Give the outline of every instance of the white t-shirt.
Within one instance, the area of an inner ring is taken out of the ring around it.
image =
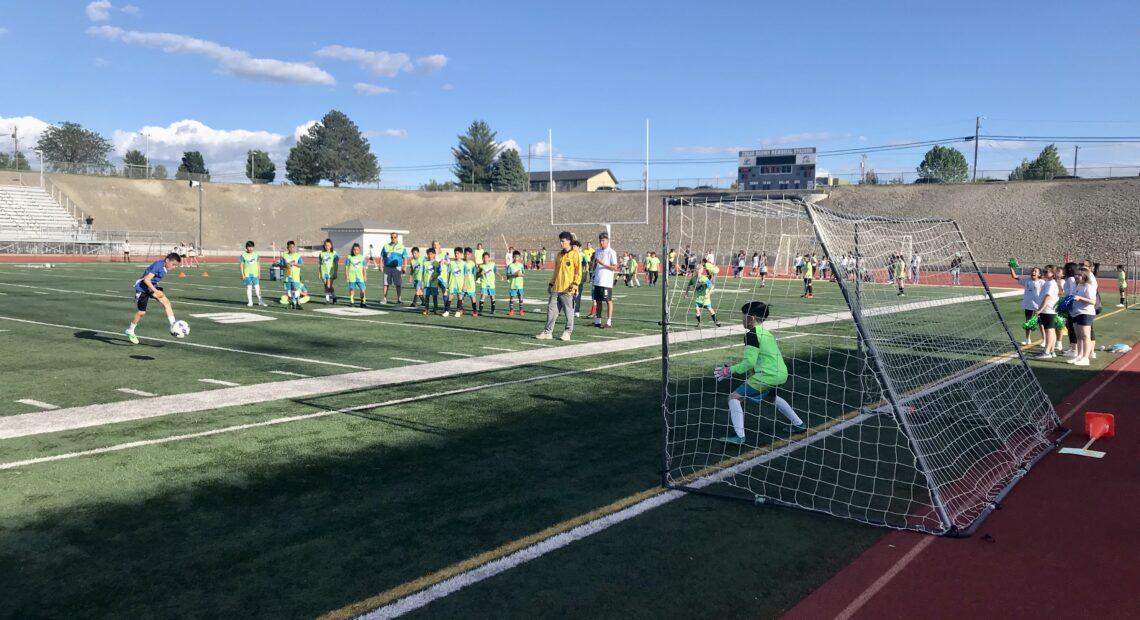
[[[803,266],[804,262],[803,258],[799,256],[796,256],[793,262],[793,266],[795,267],[799,267]]]
[[[752,259],[752,264],[753,268],[757,268],[759,265],[759,256],[754,256]]]
[[[597,263],[593,277],[593,284],[600,287],[611,288],[614,286],[614,271],[602,264],[614,265],[618,263],[618,258],[615,250],[611,248],[597,249],[594,255],[594,259]]]
[[[1020,276],[1019,281],[1023,286],[1024,291],[1023,298],[1022,309],[1027,310],[1036,310],[1040,304],[1040,297],[1043,286],[1043,280],[1040,279],[1034,280],[1029,276]]]
[[[1066,277],[1064,281],[1063,291],[1065,296],[1069,296],[1075,293],[1076,286],[1076,282],[1075,278],[1071,277]]]
[[[912,256],[911,261],[911,267],[917,269],[921,264],[921,257],[917,254]]]
[[[1074,300],[1070,311],[1070,315],[1095,315],[1095,304],[1076,300]],[[1077,284],[1075,288],[1075,295],[1092,299],[1096,299],[1097,290],[1097,286],[1092,280],[1087,284]]]
[[[130,246],[128,242],[124,242],[122,245],[122,250],[125,254],[130,252]]]
[[[1044,281],[1040,294],[1039,308],[1041,302],[1045,302],[1045,307],[1041,310],[1041,314],[1055,314],[1054,307],[1059,299],[1059,288],[1057,284],[1054,280],[1050,279]]]

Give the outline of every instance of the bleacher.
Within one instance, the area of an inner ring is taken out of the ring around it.
[[[0,237],[6,241],[28,240],[65,242],[78,240],[91,235],[91,231],[84,230],[76,219],[42,188],[4,185],[0,185]]]

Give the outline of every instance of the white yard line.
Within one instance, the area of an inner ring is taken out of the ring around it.
[[[314,359],[266,353],[204,344],[188,341],[184,339],[160,338],[141,336],[136,336],[141,340],[160,342],[184,346],[266,357],[347,368],[355,370],[371,370],[366,367]],[[4,316],[0,316],[0,320],[4,320],[28,324],[105,334],[117,336],[123,336],[122,332],[42,322]]]
[[[553,345],[530,341],[519,341],[519,343],[524,345],[541,347],[550,348],[555,346]]]
[[[270,371],[271,374],[275,374],[300,378],[307,378],[311,376],[309,375],[287,371],[273,370],[275,371]]]
[[[117,391],[133,395],[141,396],[146,397],[152,397],[157,395],[155,394],[131,388],[119,388],[115,391]]]
[[[275,382],[161,397],[146,400],[111,403],[0,417],[0,439],[42,434],[169,415],[282,400],[305,398],[336,392],[374,388],[422,380],[427,366],[431,376],[460,376],[600,354],[605,354],[661,345],[659,334],[613,341],[593,342],[476,357],[467,354],[441,353],[465,358],[418,365],[350,373],[285,382]],[[851,320],[850,312],[798,317],[766,322],[770,331]],[[675,344],[731,336],[740,337],[741,327],[735,326],[676,332],[670,335],[670,343]],[[930,302],[916,302],[895,307],[898,312],[934,306],[939,307],[986,298],[980,294]],[[1020,295],[1022,291],[1012,290],[995,296],[1006,297]],[[29,323],[37,322],[0,316],[0,319]]]
[[[477,356],[471,354],[456,352],[452,352],[442,351],[437,353],[442,355],[462,357],[465,358],[472,358]]]
[[[426,361],[417,359],[398,357],[390,357],[389,359],[397,361],[401,361],[406,362],[420,364],[426,363]]]
[[[21,399],[14,401],[16,402],[46,410],[59,410],[58,406],[32,399]]]
[[[660,362],[660,357],[649,357],[590,368],[561,371],[527,378],[483,384],[417,396],[378,402],[334,410],[276,418],[261,422],[230,426],[211,430],[156,439],[131,442],[95,449],[10,462],[0,464],[0,470],[12,469],[40,463],[59,461],[135,448],[187,440],[249,429],[320,418],[345,413],[368,410],[512,385],[536,382],[554,378],[596,372],[643,363]],[[730,348],[736,345],[725,345],[680,353],[676,355],[689,355]]]
[[[495,347],[483,346],[482,349],[497,351],[504,352],[514,352],[518,350],[512,349]]]
[[[227,381],[214,379],[205,378],[197,380],[200,382],[219,385],[227,387],[237,387],[242,384]]]

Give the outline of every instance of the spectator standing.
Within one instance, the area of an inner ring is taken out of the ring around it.
[[[552,277],[548,287],[548,314],[545,329],[534,337],[540,340],[552,340],[552,334],[559,312],[564,312],[567,327],[559,339],[563,341],[571,341],[574,324],[573,307],[573,298],[577,291],[581,277],[581,260],[580,253],[574,250],[571,245],[573,238],[572,232],[564,231],[559,234],[560,253],[556,256]],[[540,252],[545,255],[545,247]]]
[[[594,319],[594,326],[598,328],[612,328],[613,307],[612,292],[614,283],[615,273],[620,270],[617,253],[610,247],[608,234],[604,232],[599,237],[599,249],[595,252],[593,260],[593,296],[594,304],[591,314]],[[606,313],[606,323],[602,324],[602,306],[604,302]]]
[[[124,239],[122,246],[123,257],[124,262],[131,262],[130,257],[130,244],[129,239]]]
[[[404,271],[404,265],[407,255],[407,251],[404,245],[400,242],[398,233],[392,232],[390,236],[390,242],[384,245],[381,252],[380,258],[384,266],[384,285],[381,303],[387,305],[389,288],[393,285],[396,289],[396,305],[402,304],[402,279]]]

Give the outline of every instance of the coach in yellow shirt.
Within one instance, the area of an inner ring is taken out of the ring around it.
[[[553,339],[552,333],[560,310],[566,314],[566,327],[559,340],[570,341],[574,325],[573,300],[581,279],[581,253],[570,246],[574,236],[570,232],[564,231],[559,234],[560,252],[555,258],[553,275],[548,288],[548,315],[544,330],[534,338],[541,340]]]

